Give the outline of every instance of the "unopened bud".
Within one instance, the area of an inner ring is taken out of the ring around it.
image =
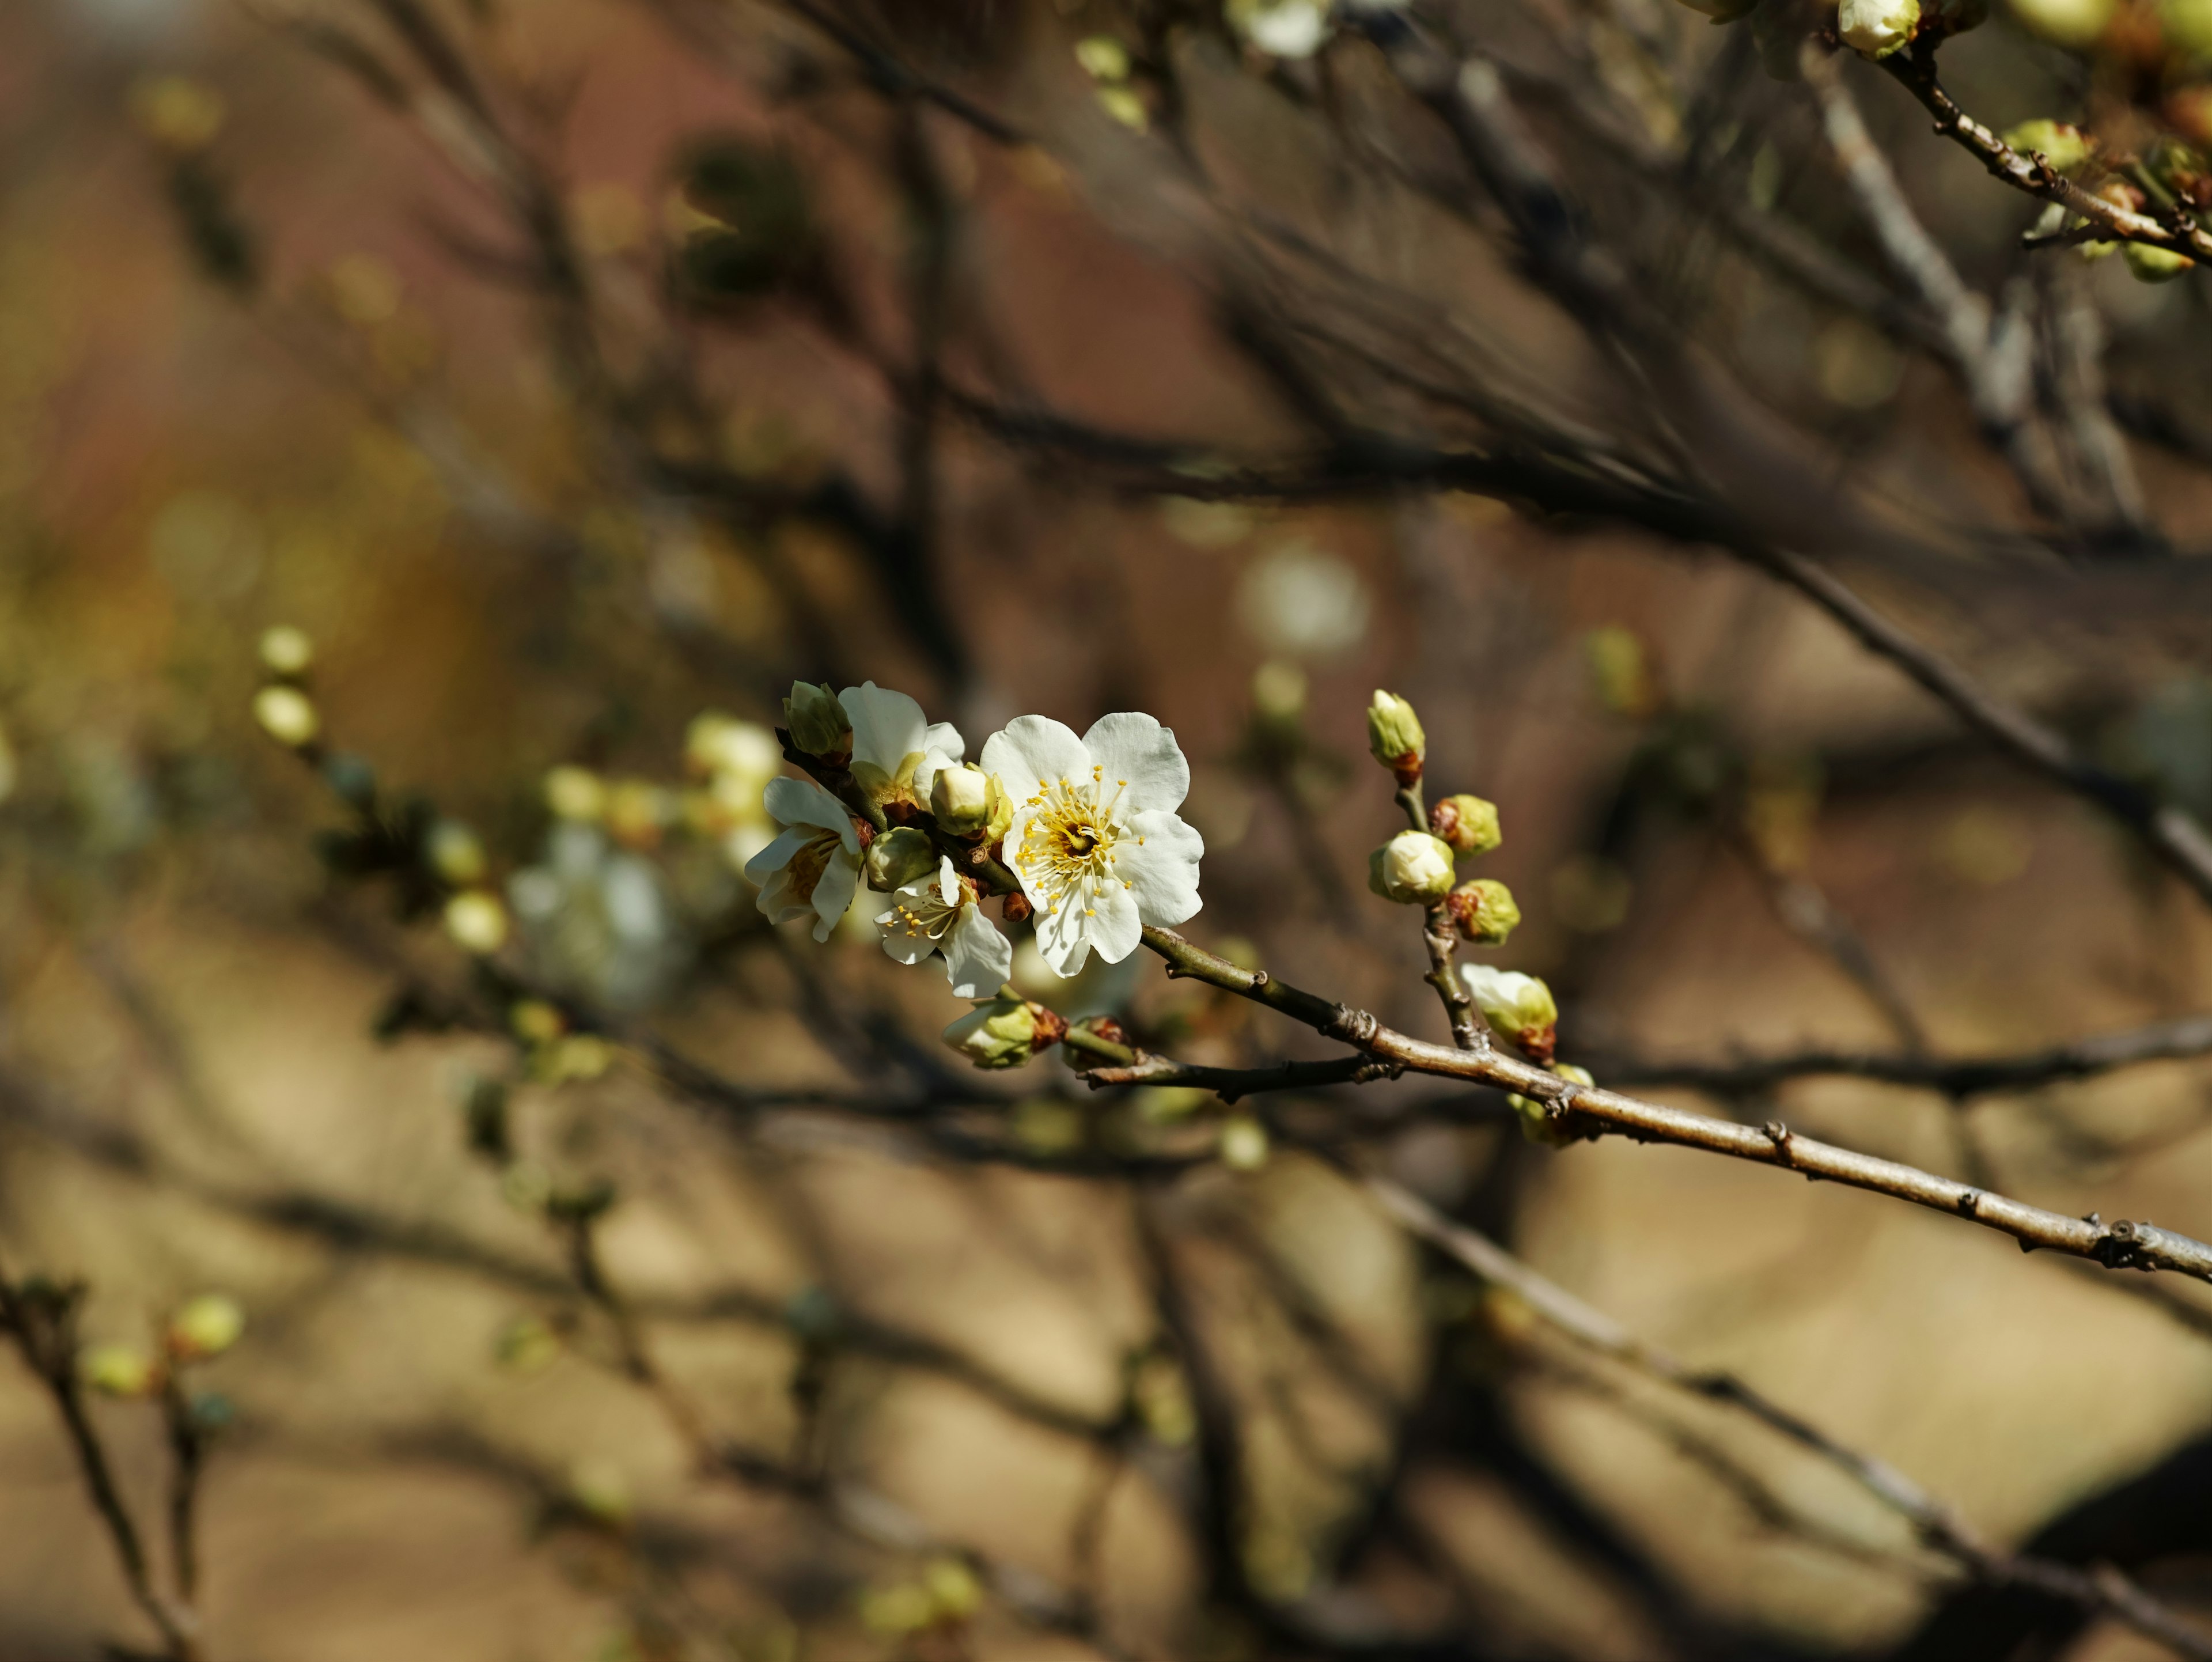
[[[297,688],[282,685],[264,686],[255,694],[252,708],[255,719],[270,737],[289,748],[301,749],[313,742],[319,730],[319,720],[314,703]]]
[[[951,834],[963,836],[984,831],[992,819],[994,777],[981,769],[963,762],[939,769],[930,789],[930,807],[940,827]]]
[[[1374,693],[1367,714],[1370,752],[1380,764],[1391,770],[1401,784],[1411,784],[1420,778],[1425,757],[1425,735],[1417,714],[1409,702],[1379,688]]]
[[[443,881],[456,887],[465,887],[481,880],[488,865],[483,844],[470,827],[456,820],[442,819],[434,823],[428,832],[424,846],[425,857],[434,873]]]
[[[1553,1103],[1516,1093],[1508,1096],[1508,1105],[1518,1117],[1522,1135],[1528,1141],[1551,1148],[1565,1147],[1577,1140],[1577,1135],[1565,1122],[1566,1116],[1554,1113]],[[1561,1079],[1579,1086],[1593,1086],[1594,1079],[1587,1070],[1569,1063],[1555,1064],[1551,1070]]]
[[[869,888],[884,892],[900,888],[938,870],[940,858],[927,833],[915,826],[897,827],[874,837],[867,849],[863,867]]]
[[[1843,41],[1871,59],[1887,58],[1906,45],[1919,25],[1921,12],[1919,0],[1843,0],[1838,13],[1838,33]]]
[[[504,906],[497,898],[484,890],[466,890],[450,898],[444,910],[443,919],[447,934],[456,944],[472,955],[482,957],[496,953],[506,939],[509,924]]]
[[[2008,0],[2012,15],[2030,32],[2061,46],[2084,47],[2096,40],[2104,32],[2116,9],[2116,0]]]
[[[2080,167],[2091,155],[2093,146],[2090,138],[2078,126],[2046,119],[2036,119],[2016,125],[2003,134],[2004,143],[2021,154],[2039,154],[2052,168],[2063,174]]]
[[[1494,880],[1479,879],[1458,886],[1446,898],[1446,905],[1459,932],[1468,941],[1485,945],[1503,945],[1522,916],[1507,886]]]
[[[2195,261],[2171,250],[2130,241],[2123,246],[2123,254],[2131,276],[2140,282],[2157,283],[2171,281],[2192,268]]]
[[[1494,803],[1472,794],[1460,794],[1442,799],[1430,809],[1430,829],[1460,855],[1480,855],[1496,849],[1503,840],[1498,812]]]
[[[1502,971],[1488,965],[1463,965],[1461,973],[1474,1001],[1490,1026],[1538,1062],[1548,1061],[1555,1045],[1558,1011],[1552,992],[1541,979],[1520,972]]]
[[[272,675],[290,679],[304,674],[313,663],[315,651],[311,638],[302,630],[291,625],[277,625],[264,630],[258,641],[258,655],[264,668]]]
[[[607,795],[605,785],[597,774],[581,766],[565,764],[550,770],[544,780],[544,797],[547,808],[559,819],[578,822],[594,822],[602,818],[606,811]]]
[[[1218,1154],[1224,1164],[1234,1170],[1254,1171],[1265,1166],[1269,1154],[1269,1140],[1265,1128],[1256,1120],[1243,1114],[1228,1118],[1220,1128]]]
[[[234,1345],[246,1330],[246,1313],[234,1300],[218,1294],[208,1294],[192,1299],[175,1312],[168,1325],[165,1341],[171,1355],[182,1361],[204,1361],[219,1355]]]
[[[825,685],[795,682],[790,697],[782,701],[786,726],[795,749],[841,767],[851,758],[854,734],[849,717],[835,692]]]
[[[969,1014],[951,1025],[944,1032],[944,1041],[980,1068],[1000,1069],[1022,1066],[1035,1054],[1058,1042],[1067,1028],[1063,1017],[1021,997],[1009,985],[990,1000],[978,1001]]]
[[[86,1386],[101,1394],[123,1398],[135,1398],[148,1395],[157,1385],[159,1376],[154,1360],[135,1346],[109,1344],[90,1347],[78,1355],[77,1375]]]
[[[1399,833],[1370,856],[1370,887],[1378,896],[1400,904],[1432,904],[1449,894],[1455,875],[1451,847],[1429,833],[1409,830]]]

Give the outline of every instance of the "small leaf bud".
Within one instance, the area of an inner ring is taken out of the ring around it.
[[[606,810],[607,794],[605,785],[597,774],[580,765],[564,764],[550,770],[544,779],[544,799],[548,810],[557,819],[582,823],[595,822],[603,817]]]
[[[1472,996],[1489,1026],[1539,1062],[1547,1061],[1554,1049],[1558,1014],[1553,994],[1542,980],[1522,972],[1501,971],[1489,965],[1462,965],[1462,975]]]
[[[863,862],[866,880],[869,888],[881,892],[896,890],[938,870],[939,856],[928,834],[917,827],[902,825],[872,838]]]
[[[168,1324],[165,1341],[170,1355],[179,1361],[207,1361],[229,1349],[245,1332],[246,1314],[235,1300],[217,1294],[194,1297],[174,1313]]]
[[[1269,1140],[1265,1128],[1256,1120],[1247,1115],[1236,1115],[1224,1121],[1220,1129],[1218,1147],[1220,1160],[1231,1169],[1248,1172],[1260,1169],[1266,1165],[1269,1153]]]
[[[943,1041],[981,1069],[1000,1069],[1022,1066],[1035,1054],[1057,1043],[1066,1032],[1066,1020],[1053,1012],[1023,998],[1008,985],[992,999],[977,1001],[971,1012],[946,1028]]]
[[[992,819],[994,777],[973,764],[961,763],[939,769],[929,791],[931,810],[943,831],[962,837],[985,831]]]
[[[2002,134],[2004,143],[2017,152],[2039,154],[2052,168],[2063,174],[2078,167],[2089,159],[2093,149],[2092,140],[2078,126],[2046,119],[2038,119],[2020,123]]]
[[[2158,284],[2172,280],[2192,268],[2196,263],[2188,257],[2170,250],[2133,242],[2123,244],[2122,252],[2131,277],[2141,282]]]
[[[297,679],[311,667],[315,654],[312,639],[302,630],[291,625],[277,625],[263,631],[258,647],[259,660],[269,674],[285,679]]]
[[[1425,758],[1425,735],[1417,714],[1409,702],[1379,688],[1374,693],[1367,714],[1370,752],[1380,764],[1391,770],[1402,786],[1419,780]]]
[[[298,689],[285,685],[263,686],[255,695],[252,706],[254,718],[270,738],[290,749],[301,749],[313,742],[319,730],[319,720],[314,703]]]
[[[487,891],[471,888],[453,895],[447,903],[443,916],[446,930],[455,943],[474,956],[483,957],[496,953],[506,940],[509,923],[502,902]]]
[[[782,701],[787,728],[795,749],[836,765],[843,766],[851,758],[854,734],[849,718],[834,691],[828,685],[794,682],[791,696]]]
[[[78,1378],[88,1388],[103,1395],[126,1399],[147,1397],[157,1385],[160,1376],[154,1360],[140,1349],[128,1345],[106,1344],[91,1347],[79,1354],[77,1363]]]
[[[1921,14],[1920,0],[1843,0],[1838,15],[1838,33],[1843,41],[1871,59],[1881,59],[1902,48],[1911,38],[1919,23]]]
[[[1460,855],[1482,855],[1497,848],[1503,840],[1498,812],[1494,803],[1472,794],[1460,794],[1442,799],[1430,809],[1430,829]]]
[[[1455,875],[1451,847],[1429,833],[1409,830],[1399,833],[1370,856],[1370,887],[1378,896],[1396,903],[1427,904],[1443,898],[1450,891]]]
[[[1526,1140],[1547,1147],[1563,1148],[1577,1140],[1575,1133],[1553,1115],[1551,1103],[1516,1093],[1508,1096],[1508,1103],[1518,1117],[1522,1132]],[[1571,1064],[1558,1063],[1551,1070],[1563,1080],[1583,1087],[1595,1083],[1589,1071]]]
[[[1507,886],[1492,879],[1473,880],[1453,889],[1446,899],[1446,905],[1460,934],[1468,941],[1484,945],[1502,945],[1521,921],[1522,914]]]
[[[440,819],[431,826],[425,838],[424,856],[434,873],[443,881],[456,887],[465,887],[482,880],[488,865],[483,844],[471,828],[457,820]]]

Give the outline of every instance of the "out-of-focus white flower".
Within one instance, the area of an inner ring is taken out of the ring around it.
[[[902,964],[914,965],[937,950],[942,953],[953,993],[974,999],[1008,981],[1013,957],[1011,944],[981,909],[975,888],[957,874],[950,858],[941,856],[939,872],[896,890],[892,908],[876,917],[885,952]]]
[[[507,938],[508,925],[507,910],[496,897],[483,890],[465,890],[449,898],[442,914],[447,932],[457,945],[473,955],[486,956],[496,952]]]
[[[1036,910],[1036,940],[1047,965],[1062,977],[1075,975],[1095,947],[1103,960],[1118,963],[1138,947],[1143,925],[1172,927],[1197,914],[1202,837],[1176,813],[1189,789],[1189,767],[1171,732],[1146,713],[1123,712],[1104,715],[1081,739],[1060,722],[1034,715],[1020,717],[986,742],[982,759],[984,770],[999,776],[1017,804],[1005,841],[1008,859]]]
[[[563,820],[550,828],[542,862],[518,871],[508,880],[507,892],[533,973],[548,986],[576,990],[597,1004],[623,1010],[646,1008],[665,989],[681,967],[689,947],[653,862],[615,845],[599,827]]]
[[[313,703],[302,692],[289,685],[270,685],[261,688],[255,696],[252,708],[255,719],[270,738],[289,748],[299,749],[313,742],[319,731],[319,719]]]
[[[757,792],[781,770],[783,759],[781,748],[769,728],[710,709],[696,716],[687,728],[684,747],[685,762],[695,774],[717,779],[750,780]]]
[[[1921,14],[1920,0],[1843,0],[1838,12],[1838,33],[1844,42],[1870,58],[1883,58],[1903,47],[1911,38],[1919,23]]]
[[[836,797],[811,781],[779,778],[769,782],[763,799],[767,812],[784,830],[745,866],[745,876],[761,888],[757,902],[762,913],[777,923],[812,912],[816,941],[825,941],[851,903],[858,886],[862,850],[848,811]]]
[[[907,694],[878,687],[872,681],[842,691],[838,700],[850,721],[852,733],[851,769],[855,781],[878,806],[897,801],[919,808],[927,807],[937,772],[964,757],[964,739],[950,723],[928,724],[920,704]]]
[[[563,764],[550,770],[544,779],[544,797],[548,808],[558,819],[586,824],[601,819],[606,809],[607,792],[604,780],[590,770],[574,764]]]
[[[314,651],[313,641],[303,630],[290,625],[276,625],[264,631],[258,641],[258,654],[264,668],[273,675],[291,678],[303,674],[313,663]]]
[[[1358,643],[1367,630],[1370,608],[1369,595],[1357,572],[1342,559],[1299,542],[1276,548],[1249,566],[1239,584],[1236,600],[1239,620],[1256,642],[1273,655],[1291,659],[1333,657]]]
[[[1313,55],[1328,37],[1330,31],[1328,0],[1231,0],[1227,15],[1231,26],[1255,48],[1275,57],[1299,58]]]

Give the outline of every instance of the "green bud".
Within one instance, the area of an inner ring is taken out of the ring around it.
[[[985,830],[991,820],[996,780],[981,768],[963,762],[939,769],[930,790],[930,809],[941,828],[955,835],[964,836]]]
[[[2124,245],[2122,251],[2131,276],[2142,282],[2155,283],[2171,281],[2193,267],[2195,262],[2186,256],[2162,248],[2131,242]]]
[[[1503,840],[1498,812],[1494,803],[1471,794],[1462,794],[1446,797],[1431,807],[1430,829],[1460,855],[1481,855],[1496,849]]]
[[[1542,980],[1524,973],[1504,971],[1485,965],[1463,965],[1461,973],[1476,1005],[1491,1027],[1538,1062],[1548,1061],[1554,1047],[1558,1012],[1553,994]]]
[[[1507,886],[1494,880],[1480,879],[1462,884],[1447,896],[1446,904],[1460,933],[1471,942],[1486,945],[1503,945],[1522,916]]]
[[[1066,1021],[1053,1012],[1021,997],[1009,984],[990,1000],[978,1001],[969,1014],[951,1024],[944,1032],[944,1042],[982,1069],[1000,1069],[1023,1066],[1034,1054],[1057,1043],[1066,1032]]]
[[[1376,690],[1367,712],[1370,752],[1381,764],[1391,770],[1401,784],[1411,784],[1420,778],[1425,757],[1425,735],[1417,714],[1410,703],[1389,691]]]
[[[791,696],[783,701],[785,724],[795,749],[841,766],[851,758],[853,732],[849,718],[834,691],[828,685],[794,682]]]
[[[1450,846],[1429,833],[1409,830],[1399,833],[1370,856],[1370,887],[1378,896],[1396,903],[1428,904],[1444,898],[1449,893],[1455,875]]]
[[[1919,0],[1843,0],[1838,14],[1838,34],[1844,42],[1869,58],[1884,58],[1907,45],[1920,23],[1921,13]]]
[[[881,892],[893,891],[937,870],[940,859],[927,833],[916,827],[902,826],[877,836],[871,843],[864,861],[864,874],[869,888]]]
[[[2079,48],[2090,45],[2102,34],[2116,10],[2116,0],[2008,0],[2010,12],[2028,31],[2057,45]]]
[[[216,1294],[194,1298],[175,1312],[167,1326],[167,1342],[170,1353],[181,1361],[212,1359],[231,1348],[245,1332],[246,1313],[235,1300]]]
[[[86,1386],[103,1395],[133,1399],[149,1394],[159,1380],[155,1361],[143,1351],[131,1346],[110,1344],[92,1347],[81,1353],[77,1360],[77,1375]]]
[[[2036,119],[2016,125],[2003,134],[2004,143],[2021,154],[2039,153],[2050,166],[2062,174],[2069,172],[2088,161],[2093,147],[2089,137],[2077,126],[2046,119]]]
[[[1550,1103],[1516,1093],[1509,1095],[1508,1103],[1518,1117],[1522,1135],[1528,1141],[1552,1148],[1564,1147],[1577,1140],[1574,1134],[1553,1116]],[[1595,1084],[1589,1071],[1571,1064],[1558,1063],[1551,1070],[1562,1079],[1583,1087]]]

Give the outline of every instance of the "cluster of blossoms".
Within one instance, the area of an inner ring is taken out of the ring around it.
[[[984,1066],[1011,1066],[1061,1036],[1059,1020],[1004,989],[1013,957],[1010,941],[984,908],[995,899],[1005,923],[1031,922],[1043,963],[1061,977],[1079,974],[1093,952],[1105,963],[1120,962],[1138,947],[1143,927],[1179,925],[1198,912],[1201,837],[1176,813],[1188,791],[1189,769],[1172,732],[1149,715],[1128,711],[1103,716],[1082,735],[1048,717],[1022,715],[986,741],[974,763],[957,728],[928,721],[913,697],[870,684],[842,691],[799,683],[784,705],[788,752],[812,776],[770,780],[761,800],[780,832],[746,864],[763,913],[775,922],[811,916],[817,940],[826,940],[863,885],[888,897],[877,921],[887,953],[907,965],[940,956],[955,993],[981,1001],[946,1037]]]

